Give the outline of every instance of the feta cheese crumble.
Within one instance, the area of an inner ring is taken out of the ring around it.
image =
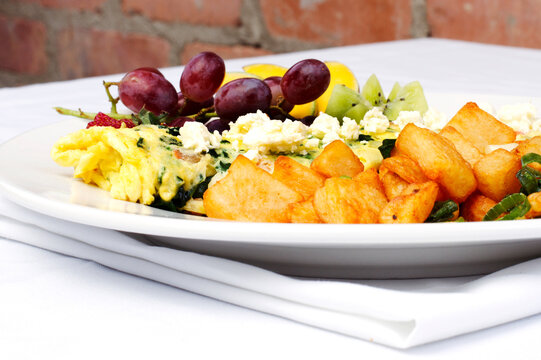
[[[299,149],[306,138],[308,134],[308,127],[300,122],[287,119],[284,121],[276,120],[272,120],[264,113],[258,110],[257,113],[248,114],[238,118],[236,122],[230,122],[230,131],[224,131],[223,135],[223,139],[230,141],[234,149],[238,150],[242,148],[254,149],[261,153],[287,153],[302,152],[306,153],[306,150]]]
[[[375,107],[367,112],[364,116],[360,123],[361,127],[366,131],[374,134],[378,134],[386,132],[390,124],[389,119],[385,116],[380,108]]]
[[[502,106],[498,111],[497,116],[498,119],[512,128],[516,131],[522,133],[526,134],[532,130],[532,125],[536,120],[536,109],[534,105],[530,103],[519,103],[515,104]]]
[[[211,149],[217,148],[220,146],[221,136],[216,130],[213,134],[209,132],[207,128],[204,124],[193,121],[185,123],[179,130],[178,138],[181,140],[184,148],[190,149],[197,153],[207,152]]]

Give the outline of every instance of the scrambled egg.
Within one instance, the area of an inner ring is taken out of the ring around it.
[[[230,165],[239,154],[243,154],[268,172],[272,172],[275,159],[280,155],[286,155],[307,166],[320,154],[328,143],[336,139],[346,142],[367,168],[379,166],[383,158],[378,148],[384,138],[396,138],[397,132],[388,131],[378,134],[363,134],[353,119],[340,124],[337,119],[322,113],[310,128],[298,122],[271,120],[263,112],[242,117],[222,135],[209,133],[204,125],[194,122],[180,129],[153,125],[141,125],[133,128],[93,127],[77,131],[58,140],[52,149],[51,156],[61,166],[74,167],[74,177],[110,192],[113,198],[150,205],[174,211],[183,210],[205,214],[201,199],[204,191],[215,182],[224,177]]]
[[[59,165],[75,167],[74,177],[82,179],[85,183],[94,184],[105,190],[109,191],[114,198],[150,205],[163,205],[172,201],[176,207],[182,208],[201,184],[216,173],[212,157],[208,154],[201,154],[183,148],[181,141],[165,127],[144,125],[133,128],[92,127],[68,135],[58,140],[52,149],[51,156]]]

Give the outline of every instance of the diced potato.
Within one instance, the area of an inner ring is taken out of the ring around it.
[[[461,214],[463,218],[467,221],[482,221],[487,212],[498,203],[493,200],[475,191],[462,205],[461,208]]]
[[[531,208],[528,212],[525,217],[528,218],[532,218],[541,217],[541,192],[537,192],[529,195],[528,196],[528,200],[531,206]]]
[[[516,133],[512,128],[496,119],[496,118],[479,108],[476,103],[470,102],[462,107],[447,124],[446,127],[452,127],[462,134],[466,140],[470,141],[482,154],[487,145],[493,145],[506,144],[514,142],[516,137]]]
[[[396,174],[405,181],[409,183],[420,183],[425,182],[429,180],[425,175],[422,170],[420,166],[413,160],[406,156],[402,155],[398,155],[387,158],[383,160],[381,166],[388,169]]]
[[[379,215],[379,223],[422,223],[428,218],[434,206],[438,193],[438,184],[434,180],[419,184],[411,184],[405,189],[403,193],[389,202],[382,210]]]
[[[519,192],[521,185],[516,177],[516,173],[520,170],[521,166],[520,159],[515,154],[503,149],[498,149],[482,157],[474,166],[474,172],[478,182],[478,188],[481,193],[486,196],[497,202],[501,200],[508,194]]]
[[[275,160],[272,176],[300,194],[306,199],[311,198],[316,190],[316,189],[324,185],[325,177],[308,167],[303,165],[289,157],[284,156],[280,156]]]
[[[350,148],[345,143],[340,140],[335,140],[326,146],[319,156],[314,159],[311,164],[311,168],[326,177],[333,177],[348,176],[352,178],[357,174],[364,170],[363,164]]]
[[[427,129],[417,127],[413,124],[408,124],[401,132],[396,141],[395,146],[400,154],[405,155],[416,162],[423,171],[426,177],[436,182],[448,193],[450,198],[458,203],[462,202],[477,188],[477,182],[470,166],[449,142],[437,134]]]
[[[392,200],[394,198],[398,196],[408,187],[409,183],[401,178],[397,175],[386,168],[380,166],[379,175],[380,181],[382,182],[385,194],[388,200]]]
[[[480,159],[482,155],[478,149],[459,132],[455,128],[451,126],[447,126],[439,132],[439,136],[440,135],[447,139],[451,142],[462,157],[473,167],[476,162]]]
[[[372,168],[365,170],[356,175],[353,179],[366,185],[376,189],[383,194],[385,193],[383,185],[379,179],[378,170],[375,168]]]
[[[324,186],[316,191],[313,200],[314,207],[319,217],[326,223],[376,223],[381,209],[386,205],[387,201],[384,194],[378,190],[361,182],[351,179],[333,177],[326,180]]]
[[[204,206],[209,217],[232,220],[259,222],[288,222],[287,211],[288,205],[303,200],[301,195],[270,175],[265,171],[259,168],[255,164],[240,154],[231,165],[226,176],[208,189],[203,196]]]
[[[515,151],[519,158],[523,156],[528,153],[536,153],[541,155],[541,136],[536,136],[524,141],[519,144],[515,150]],[[541,172],[541,164],[535,163],[530,163],[529,166]]]
[[[288,217],[291,223],[320,223],[322,222],[314,208],[312,199],[308,199],[300,202],[289,204],[287,210]]]

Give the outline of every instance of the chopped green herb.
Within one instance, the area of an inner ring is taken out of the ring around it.
[[[521,218],[530,210],[531,206],[525,194],[519,193],[514,193],[506,196],[497,204],[487,212],[482,221],[503,220],[513,220]],[[500,218],[499,217],[508,211],[508,214]]]
[[[144,138],[140,137],[137,142],[137,147],[142,148],[144,148],[143,142],[144,144]]]
[[[396,139],[384,139],[381,146],[378,147],[378,149],[382,155],[384,159],[389,157],[391,156],[391,152],[393,149],[395,145]]]
[[[451,220],[453,218],[454,214],[458,209],[458,204],[451,200],[445,201],[437,201],[434,206],[429,216],[425,222],[443,222]]]
[[[370,141],[374,140],[371,135],[360,134],[358,140],[359,141]]]

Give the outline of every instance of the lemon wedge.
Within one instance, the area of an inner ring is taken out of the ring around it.
[[[328,68],[330,72],[330,82],[327,90],[316,100],[317,106],[318,111],[325,111],[335,85],[342,84],[349,88],[359,92],[359,86],[357,81],[354,75],[350,69],[342,63],[334,61],[327,61],[325,63]]]
[[[258,63],[259,64],[254,64],[243,66],[243,70],[248,73],[256,75],[263,79],[273,76],[282,76],[287,72],[287,68],[278,65]]]

